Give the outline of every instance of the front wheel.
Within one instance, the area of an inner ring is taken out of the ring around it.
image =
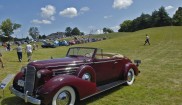
[[[126,85],[132,85],[135,79],[135,77],[134,70],[131,68],[130,68],[127,74],[127,78]]]
[[[62,88],[54,95],[52,102],[52,105],[74,105],[75,103],[76,97],[75,92],[73,88],[69,86],[66,86]]]

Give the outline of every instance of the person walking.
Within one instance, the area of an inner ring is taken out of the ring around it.
[[[2,57],[2,53],[0,51],[0,62],[3,69],[4,67],[4,65]]]
[[[146,33],[146,39],[144,45],[148,43],[150,45],[149,37]]]
[[[8,42],[7,47],[7,51],[11,51],[11,47],[10,42]]]
[[[17,50],[17,54],[19,62],[23,61],[22,60],[22,49],[23,49],[21,45],[21,44],[18,43],[17,49],[16,47],[15,49]]]
[[[28,62],[32,60],[32,45],[28,43],[27,43],[25,51],[27,53],[28,61]]]

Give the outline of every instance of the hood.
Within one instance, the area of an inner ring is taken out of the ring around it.
[[[38,69],[53,67],[62,66],[67,66],[73,64],[73,65],[78,64],[84,63],[85,58],[88,62],[88,57],[87,59],[84,57],[64,57],[66,58],[61,58],[53,59],[45,60],[37,61],[39,60],[31,62],[27,65],[35,66],[34,67]]]

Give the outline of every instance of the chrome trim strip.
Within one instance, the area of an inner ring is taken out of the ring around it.
[[[52,71],[56,71],[67,70],[74,70],[80,68],[78,67],[65,67],[67,68],[56,69],[52,69]]]
[[[113,62],[117,60],[109,60],[107,61],[101,61],[95,62],[85,63],[81,62],[83,63],[78,63],[77,61],[77,64],[72,64],[64,65],[52,66],[48,66],[45,68],[53,68],[66,67],[71,67],[83,65],[86,64],[84,65],[91,64],[96,63],[94,64],[102,63]]]
[[[94,62],[95,64],[102,63],[113,62],[117,60],[108,60],[110,61],[106,61]]]
[[[48,66],[45,68],[53,68],[66,67],[70,67],[79,66],[81,64],[71,64],[73,65],[69,64],[68,65],[64,65],[52,66]]]
[[[13,88],[12,84],[9,88],[12,93],[21,98],[25,100],[26,102],[25,96],[26,95],[22,93]],[[41,104],[41,100],[35,98],[27,95],[26,94],[27,102],[29,102],[33,104],[40,105]]]

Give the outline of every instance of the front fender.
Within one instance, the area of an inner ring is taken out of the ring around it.
[[[47,82],[38,90],[38,94],[40,95],[41,99],[43,99],[43,103],[49,103],[53,100],[52,99],[59,89],[60,89],[65,86],[71,86],[76,92],[77,93],[78,93],[80,99],[81,99],[94,93],[97,92],[96,84],[95,83],[84,80],[81,79],[75,76],[71,75],[66,75],[66,74],[64,75],[60,75],[56,76]]]
[[[87,72],[92,75],[90,76],[92,77],[91,80],[91,82],[96,82],[96,74],[94,70],[91,66],[87,65],[82,65],[77,71],[77,73],[76,73],[79,78],[81,78],[84,73]]]

